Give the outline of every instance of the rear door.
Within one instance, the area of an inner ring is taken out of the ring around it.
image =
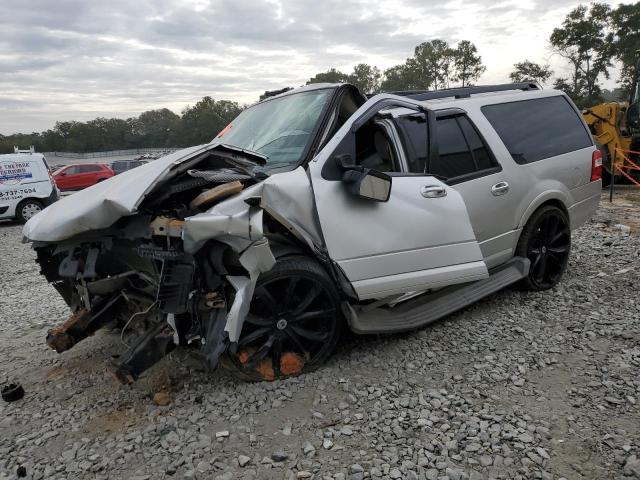
[[[427,172],[446,178],[445,183],[460,193],[465,202],[476,238],[479,243],[484,258],[489,268],[499,265],[513,256],[514,239],[517,234],[514,228],[513,219],[518,209],[518,192],[514,184],[514,169],[508,164],[505,169],[497,160],[472,120],[465,111],[458,109],[449,109],[437,113],[436,127],[434,134],[437,138],[439,153],[438,157],[427,165]]]
[[[464,201],[457,191],[436,178],[410,165],[397,133],[378,113],[382,105],[391,105],[419,107],[418,103],[392,96],[378,96],[369,100],[348,120],[327,145],[309,165],[319,219],[329,256],[344,272],[360,299],[381,298],[397,294],[478,280],[489,276],[472,228]],[[388,202],[376,202],[355,197],[347,190],[334,166],[335,155],[350,155],[355,164],[386,172],[392,176],[391,193]],[[428,129],[426,120],[418,123],[416,128]]]
[[[77,177],[77,184],[79,188],[85,188],[91,186],[95,184],[99,175],[103,171],[100,167],[96,165],[79,165],[79,173]]]

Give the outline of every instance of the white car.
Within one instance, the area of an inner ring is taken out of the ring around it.
[[[65,299],[74,313],[64,325],[51,330],[47,342],[61,353],[109,322],[118,321],[125,333],[137,331],[126,352],[109,366],[114,378],[128,384],[176,345],[198,347],[212,367],[222,362],[243,378],[268,380],[317,368],[331,353],[345,326],[357,333],[395,332],[423,326],[515,282],[527,290],[547,290],[559,281],[568,263],[572,232],[595,212],[601,191],[601,157],[579,112],[565,94],[529,83],[380,95],[367,99],[352,85],[319,84],[288,91],[248,107],[209,144],[180,150],[64,199],[27,223],[23,234],[32,241],[44,274]]]
[[[59,192],[52,178],[44,156],[31,150],[23,151],[16,150],[16,153],[0,155],[0,219],[16,219],[21,222],[25,222],[58,199]]]

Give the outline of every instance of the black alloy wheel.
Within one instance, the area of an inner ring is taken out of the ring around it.
[[[319,366],[333,350],[340,334],[341,320],[340,306],[337,291],[330,278],[318,263],[305,257],[292,257],[279,260],[272,270],[261,275],[256,286],[248,315],[245,319],[240,338],[234,353],[230,353],[233,369],[243,378],[253,380],[270,380],[307,372]]]
[[[570,252],[571,242],[571,233],[567,214],[558,207],[548,205],[536,211],[523,230],[518,246],[516,255],[528,258],[531,262],[528,276],[520,283],[525,289],[537,291],[550,289],[558,283],[566,268]]]

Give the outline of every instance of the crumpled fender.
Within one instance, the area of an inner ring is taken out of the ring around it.
[[[213,207],[206,212],[186,218],[182,235],[184,251],[195,254],[209,239],[215,239],[228,245],[239,254],[239,259],[249,276],[227,276],[227,279],[236,291],[235,299],[228,312],[225,329],[231,342],[238,342],[259,275],[271,269],[276,262],[263,231],[263,214],[265,210],[298,237],[312,248],[321,244],[320,229],[315,219],[312,188],[304,168],[300,167],[292,171],[275,175],[258,184],[252,186]],[[256,205],[259,197],[259,206]]]

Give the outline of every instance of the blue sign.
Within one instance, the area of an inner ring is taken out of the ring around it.
[[[23,173],[19,173],[4,175],[0,175],[0,182],[15,180],[20,180],[24,179],[33,178],[33,176],[31,172],[21,172]]]

